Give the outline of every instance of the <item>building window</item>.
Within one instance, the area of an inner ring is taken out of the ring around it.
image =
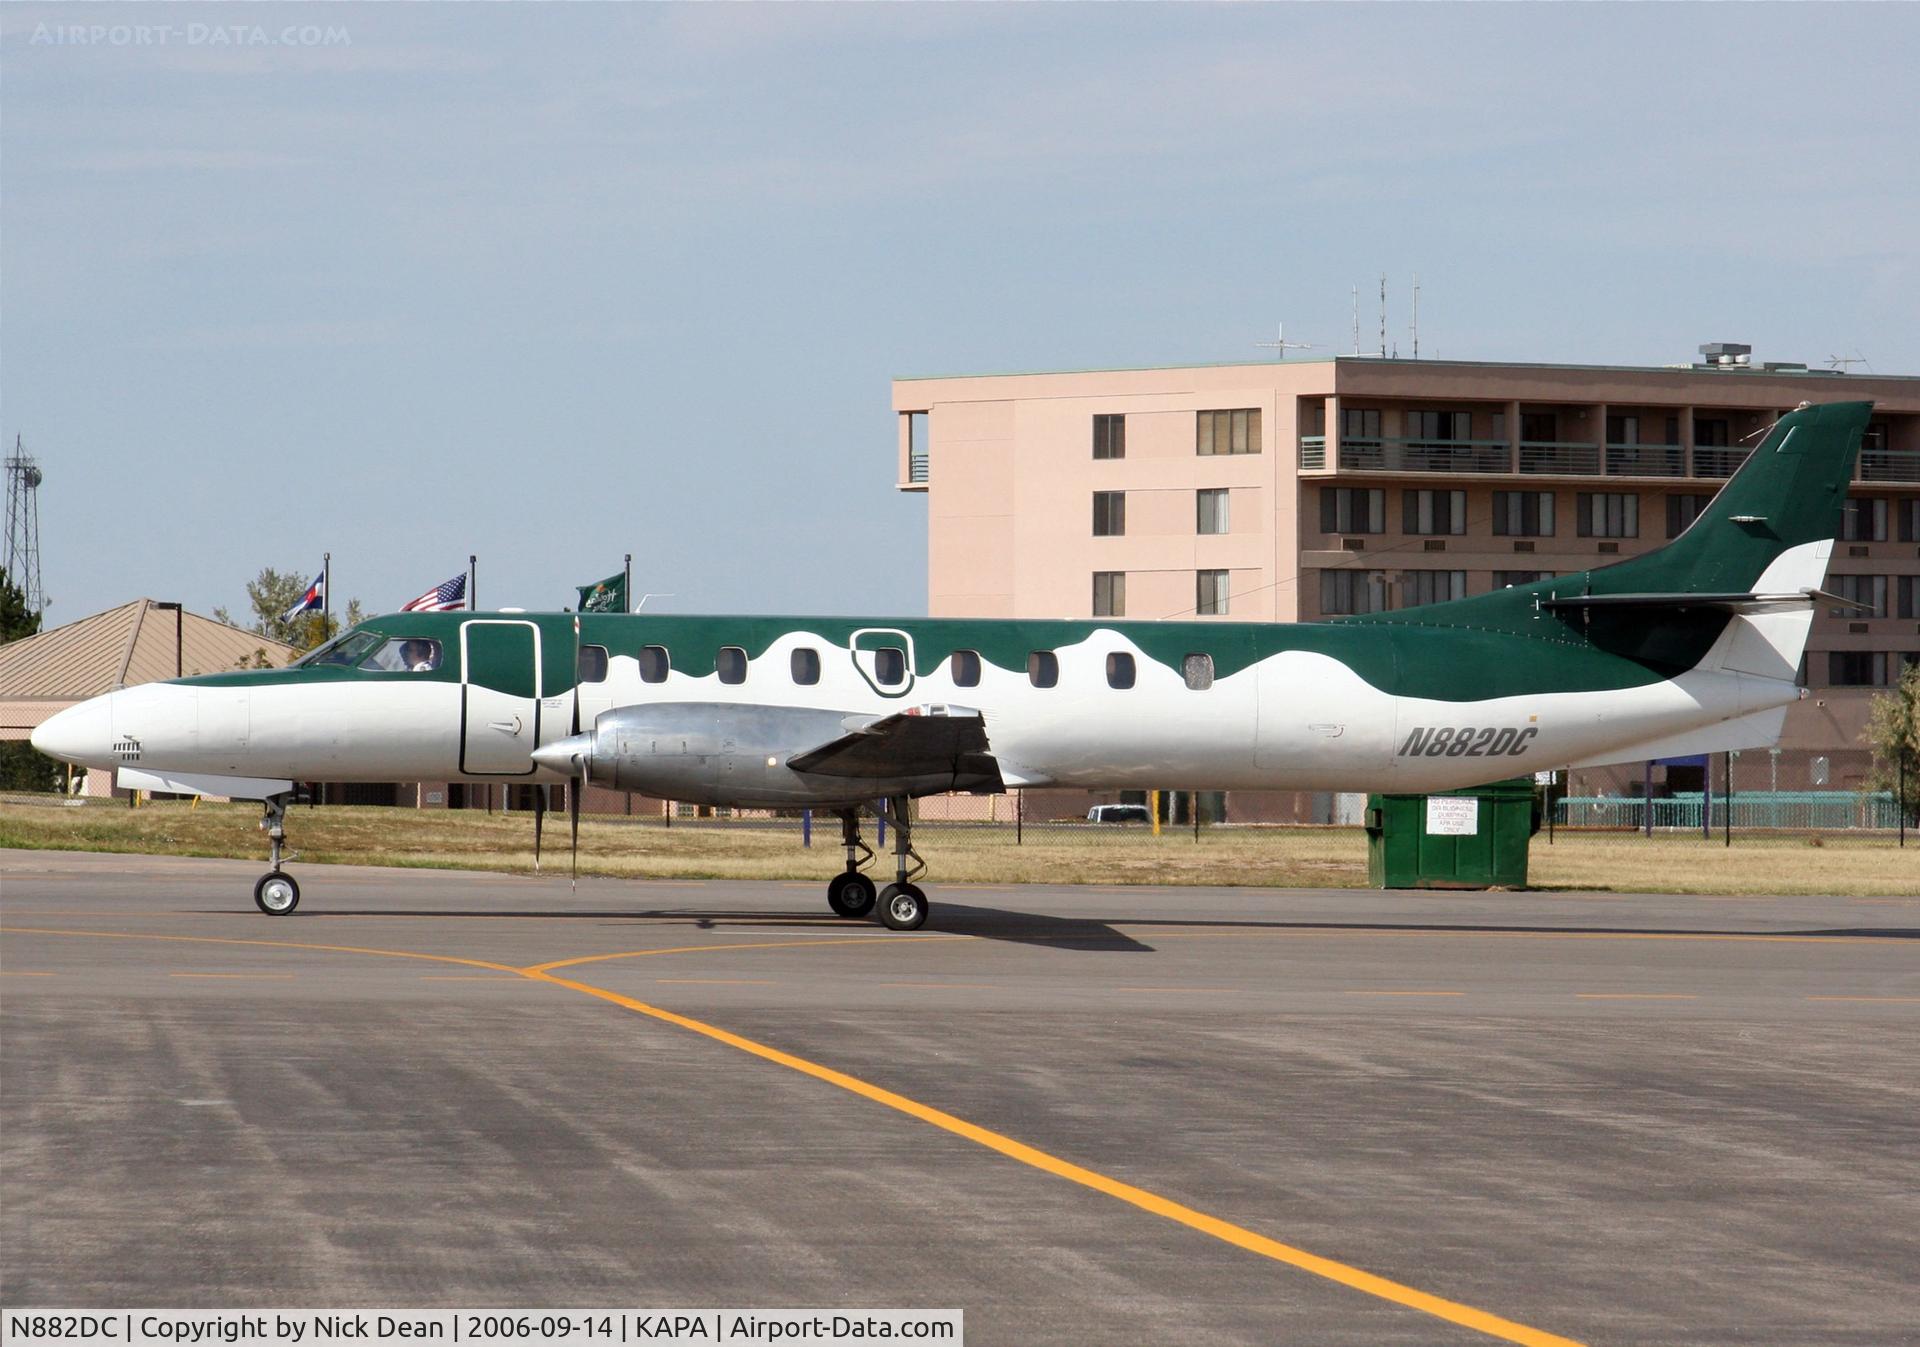
[[[1669,539],[1677,538],[1699,515],[1713,498],[1712,493],[1673,493],[1666,497],[1667,521],[1667,535]]]
[[[1534,537],[1555,535],[1554,505],[1555,493],[1548,491],[1495,491],[1493,495],[1493,533],[1497,536]]]
[[[950,659],[950,673],[953,684],[957,687],[977,687],[981,679],[981,658],[977,651],[970,650],[958,650],[953,653]]]
[[[578,660],[578,682],[584,684],[606,682],[609,664],[609,652],[605,646],[588,644],[580,646]]]
[[[1328,533],[1376,534],[1384,532],[1385,490],[1378,488],[1341,488],[1320,488],[1321,532]]]
[[[1125,616],[1125,583],[1126,577],[1124,572],[1098,572],[1093,574],[1092,612],[1095,617]]]
[[[1694,442],[1696,447],[1726,447],[1730,445],[1730,422],[1724,418],[1703,418],[1696,416],[1694,422]]]
[[[1828,685],[1833,686],[1887,686],[1890,662],[1886,651],[1829,651],[1828,656]]]
[[[1196,492],[1197,512],[1197,532],[1202,535],[1222,535],[1230,533],[1229,506],[1229,490],[1223,489],[1201,489]]]
[[[1048,689],[1057,686],[1059,679],[1059,662],[1056,654],[1051,651],[1035,651],[1030,654],[1028,660],[1028,674],[1030,682],[1036,688]]]
[[[1403,491],[1403,531],[1409,535],[1463,535],[1466,531],[1466,493],[1462,490],[1438,490],[1421,489]]]
[[[817,650],[806,647],[797,647],[791,653],[791,674],[793,682],[798,685],[809,686],[819,684],[821,671],[821,660]]]
[[[1403,573],[1404,605],[1410,607],[1450,601],[1466,597],[1466,572],[1462,570],[1447,571],[1437,570],[1410,570]]]
[[[724,684],[735,685],[745,682],[748,663],[746,652],[740,647],[724,647],[719,650],[716,660],[716,666],[720,682]]]
[[[874,681],[882,687],[899,687],[907,681],[905,650],[895,647],[881,647],[873,651],[874,665]]]
[[[1373,408],[1341,408],[1339,417],[1342,442],[1367,441],[1378,441],[1382,434],[1381,411]]]
[[[1633,493],[1582,492],[1577,494],[1577,532],[1579,537],[1613,538],[1638,538],[1638,495]]]
[[[1413,410],[1406,414],[1406,437],[1415,440],[1449,442],[1471,440],[1471,413],[1464,411],[1440,410]]]
[[[1261,453],[1261,412],[1259,408],[1201,411],[1197,413],[1196,453],[1202,456],[1254,454]]]
[[[1888,615],[1887,604],[1888,577],[1884,575],[1839,574],[1830,577],[1831,592],[1839,597],[1864,606],[1864,610],[1847,607],[1836,607],[1830,610],[1830,616],[1858,620],[1884,618]]]
[[[1909,575],[1898,576],[1898,600],[1897,615],[1902,618],[1911,618],[1920,617],[1920,577]]]
[[[638,667],[641,680],[646,683],[654,684],[666,682],[670,671],[670,657],[666,647],[655,645],[642,646],[638,656]]]
[[[1640,419],[1637,415],[1617,414],[1608,414],[1606,422],[1606,436],[1608,445],[1625,446],[1634,446],[1640,443]]]
[[[1229,611],[1230,585],[1228,571],[1223,569],[1196,571],[1196,613],[1201,616],[1227,615]]]
[[[1134,658],[1130,653],[1116,652],[1108,655],[1106,661],[1106,676],[1109,687],[1118,690],[1125,690],[1134,687],[1136,679],[1136,666]]]
[[[1198,691],[1210,689],[1214,682],[1214,663],[1210,654],[1200,653],[1189,653],[1183,659],[1183,676],[1187,688]]]
[[[1093,418],[1092,455],[1096,460],[1125,458],[1125,425],[1126,419],[1124,414],[1095,414]]]
[[[1910,542],[1920,541],[1920,495],[1896,502],[1899,523],[1898,536],[1901,541]]]
[[[1496,590],[1517,586],[1522,586],[1544,580],[1553,578],[1555,573],[1551,571],[1527,570],[1493,571],[1493,585]]]
[[[1328,615],[1361,614],[1385,611],[1389,608],[1386,572],[1338,569],[1321,571],[1321,612]]]
[[[1094,536],[1123,536],[1125,532],[1125,493],[1117,491],[1093,492],[1093,520],[1092,531]]]
[[[1886,541],[1888,536],[1887,523],[1887,500],[1883,498],[1860,498],[1848,497],[1843,504],[1839,537],[1844,541],[1873,542]]]

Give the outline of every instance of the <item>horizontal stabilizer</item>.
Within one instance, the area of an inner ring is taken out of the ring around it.
[[[957,790],[1000,789],[1000,774],[991,753],[981,713],[957,708],[917,709],[872,720],[831,741],[789,757],[786,765],[794,771],[845,778],[884,780],[921,776],[952,775]]]
[[[1824,603],[1866,611],[1870,606],[1821,590],[1812,589],[1786,593],[1708,593],[1686,592],[1658,593],[1632,593],[1546,597],[1539,600],[1539,606],[1547,611],[1607,610],[1660,610],[1705,609],[1742,614],[1791,611]]]

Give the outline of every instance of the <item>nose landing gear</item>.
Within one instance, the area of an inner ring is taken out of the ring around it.
[[[270,841],[270,871],[259,879],[254,887],[254,899],[259,910],[267,915],[283,916],[293,912],[299,903],[300,892],[298,883],[281,869],[285,836],[284,820],[290,794],[270,796],[264,802],[264,815],[260,827],[266,831]]]

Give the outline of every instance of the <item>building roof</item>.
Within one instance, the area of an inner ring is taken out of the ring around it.
[[[19,738],[63,706],[122,687],[176,676],[176,613],[145,598],[0,646],[0,738]],[[179,670],[186,674],[220,672],[253,662],[257,652],[272,666],[282,666],[297,654],[293,646],[183,610],[179,617]]]
[[[1920,376],[1871,373],[1862,375],[1825,368],[1778,362],[1740,367],[1721,367],[1689,363],[1642,365],[1581,364],[1555,362],[1486,361],[1375,356],[1367,352],[1264,360],[1200,361],[1161,365],[1135,365],[926,374],[894,376],[894,382],[931,382],[977,378],[1002,378],[1101,373],[1139,373],[1196,369],[1276,369],[1312,365],[1362,365],[1368,367],[1402,367],[1414,370],[1450,367],[1496,370],[1602,371],[1611,373],[1712,375],[1731,379],[1751,376],[1816,379],[1838,388],[1876,381],[1920,384]]]

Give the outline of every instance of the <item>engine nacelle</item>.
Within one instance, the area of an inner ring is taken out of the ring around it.
[[[856,804],[889,795],[916,795],[949,788],[952,773],[896,777],[852,777],[794,771],[787,759],[859,729],[879,717],[823,709],[711,703],[661,703],[613,709],[598,716],[591,732],[541,750],[541,759],[552,762],[563,748],[582,757],[585,776],[593,784],[694,803],[751,807],[785,807]]]

